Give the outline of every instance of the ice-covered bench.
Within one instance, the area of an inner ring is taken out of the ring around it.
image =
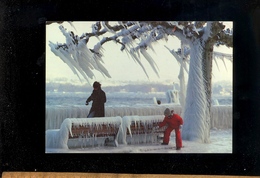
[[[76,147],[100,146],[106,146],[110,145],[114,146],[118,146],[118,135],[121,130],[122,132],[122,118],[118,116],[114,117],[78,118],[68,118],[63,121],[60,128],[61,129],[49,130],[46,131],[46,148],[64,148],[66,149]]]
[[[121,141],[126,144],[134,144],[151,143],[155,143],[161,140],[161,139],[166,128],[166,126],[156,130],[152,129],[164,120],[164,115],[154,115],[152,116],[124,116],[122,119],[122,129],[123,133],[122,137],[120,141]]]

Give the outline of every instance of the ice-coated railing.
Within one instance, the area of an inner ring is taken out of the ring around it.
[[[46,106],[46,129],[59,129],[61,125],[65,118],[86,118],[89,112],[90,107],[82,106]],[[168,105],[155,105],[124,107],[115,106],[113,107],[109,106],[105,108],[105,117],[111,117],[120,116],[120,117],[137,115],[142,116],[162,115],[165,109],[165,108],[169,107],[170,109],[174,109],[175,113],[181,115],[182,111],[181,106],[177,105],[170,104]],[[232,128],[232,106],[222,106],[212,106],[211,111],[211,128]]]
[[[174,109],[177,114],[181,114],[181,105],[167,104],[165,105],[147,105],[143,106],[143,105],[138,106],[138,105],[125,107],[119,106],[109,106],[105,107],[105,117],[112,117],[119,116],[121,117],[133,115],[145,116],[154,115],[161,115],[167,107]],[[46,109],[46,123],[45,121],[46,126],[46,130],[49,129],[59,129],[61,124],[65,118],[86,118],[89,112],[90,108],[91,107],[81,106],[47,106]]]
[[[120,144],[129,144],[152,143],[158,141],[158,135],[151,133],[151,131],[143,133],[137,133],[131,129],[130,125],[136,127],[144,126],[146,129],[142,129],[147,131],[147,127],[148,128],[152,128],[154,125],[154,123],[158,123],[163,121],[164,115],[149,115],[143,116],[132,114],[134,115],[126,115],[122,117],[120,116],[110,117],[90,118],[75,118],[75,117],[63,119],[60,128],[56,129],[50,129],[46,130],[46,148],[58,148],[67,149],[70,147],[78,147],[83,146],[87,142],[92,142],[94,147],[94,142],[97,142],[98,145],[103,145],[105,137],[98,137],[101,139],[98,141],[94,134],[91,138],[85,136],[74,139],[72,137],[73,136],[71,130],[72,126],[77,127],[89,125],[98,128],[102,128],[102,125],[116,125],[120,128],[115,138],[116,142]],[[215,106],[211,108],[211,128],[217,128],[221,129],[228,128],[232,128],[232,106]],[[171,107],[177,114],[181,114],[181,107]],[[165,107],[157,107],[158,112],[162,113]],[[70,109],[69,114],[73,113],[79,117],[81,116],[74,113],[78,113]],[[129,112],[134,114],[136,112]],[[72,139],[69,139],[70,136]]]
[[[220,106],[213,106],[211,109],[211,128],[216,128],[221,129],[232,128],[233,122],[232,117],[233,119],[233,113],[232,106],[223,106],[218,105]]]

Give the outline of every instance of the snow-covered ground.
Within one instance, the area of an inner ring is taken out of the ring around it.
[[[207,144],[183,140],[183,147],[180,151],[175,149],[175,137],[172,133],[169,145],[161,145],[158,143],[151,144],[129,145],[119,144],[118,147],[107,146],[91,147],[80,148],[70,149],[54,149],[46,148],[46,153],[175,153],[179,154],[192,153],[232,153],[232,129],[222,129],[224,130],[216,129],[212,129],[210,133],[211,143]]]

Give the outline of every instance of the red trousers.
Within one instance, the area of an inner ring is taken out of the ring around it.
[[[181,148],[182,146],[182,142],[181,133],[179,129],[180,128],[174,129],[175,131],[176,141],[175,139],[176,143],[176,147],[178,148]],[[167,143],[168,144],[170,139],[170,135],[173,129],[173,128],[168,127],[166,130],[165,129],[163,143]]]

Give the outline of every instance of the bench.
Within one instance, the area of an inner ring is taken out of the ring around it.
[[[46,147],[51,148],[63,148],[67,149],[70,148],[94,146],[118,146],[118,135],[122,128],[122,118],[118,116],[119,117],[107,117],[85,118],[66,118],[62,123],[59,129],[46,130]]]
[[[118,143],[128,144],[157,143],[162,139],[166,126],[160,128],[155,130],[153,128],[163,121],[164,117],[163,115],[154,115],[150,116],[124,116],[122,119],[120,116],[114,117],[108,117],[86,118],[66,118],[62,123],[59,129],[46,130],[46,147],[51,148],[64,148],[66,149],[71,148],[103,146],[118,146]]]
[[[122,119],[123,131],[124,135],[123,136],[123,142],[129,144],[151,143],[155,143],[159,142],[162,138],[164,132],[167,127],[167,126],[162,127],[159,129],[152,129],[155,127],[159,125],[159,123],[163,121],[164,117],[163,115],[155,115],[151,116],[124,116]]]

